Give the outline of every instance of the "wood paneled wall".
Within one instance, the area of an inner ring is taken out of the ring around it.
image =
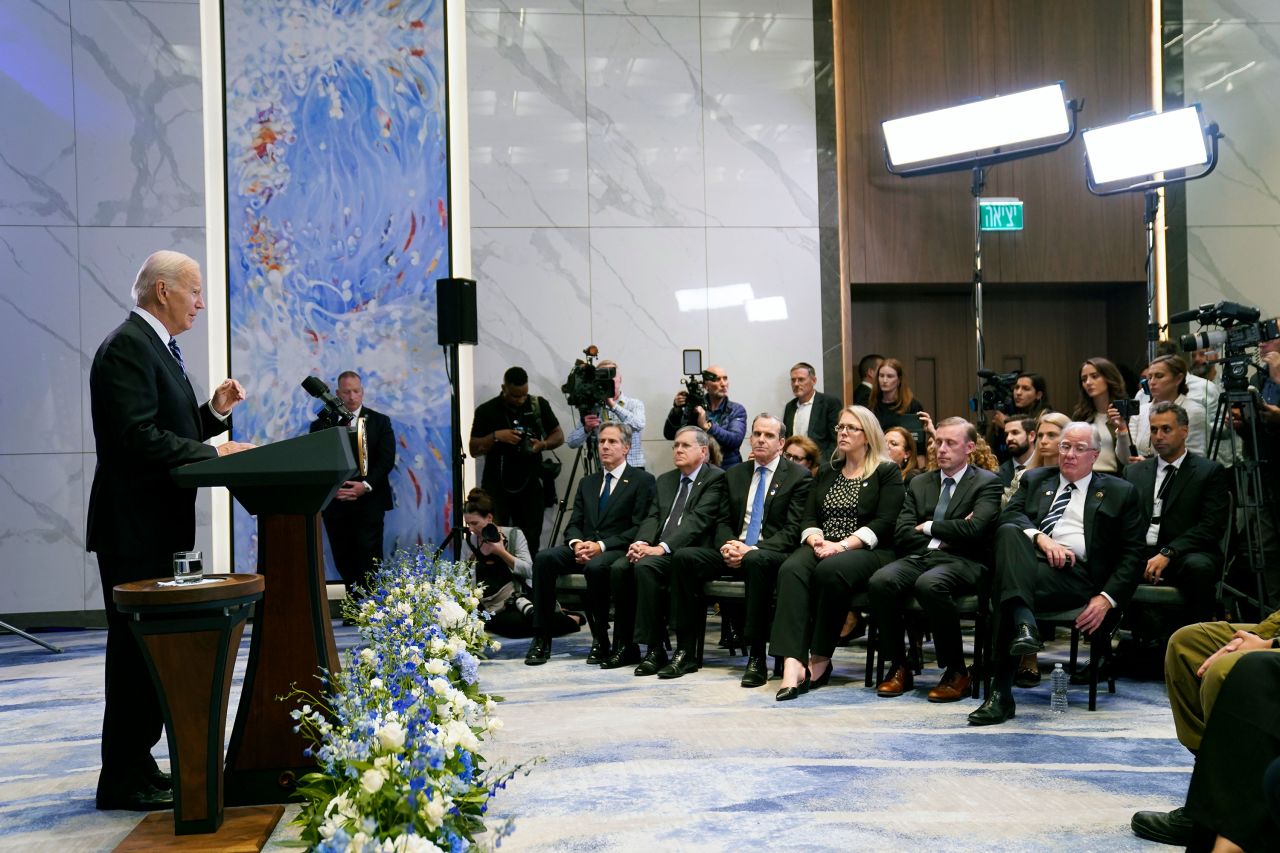
[[[1084,101],[1080,128],[1107,124],[1149,109],[1147,0],[840,0],[840,60],[843,64],[843,150],[846,161],[845,198],[848,280],[855,283],[965,283],[973,267],[973,204],[967,172],[905,179],[890,175],[884,167],[880,121],[1063,80],[1069,97]],[[1015,234],[989,235],[984,241],[984,278],[992,282],[1106,282],[1143,280],[1144,243],[1141,196],[1094,198],[1086,189],[1082,140],[1078,138],[1058,152],[991,168],[985,196],[1017,196],[1025,201],[1025,231]]]

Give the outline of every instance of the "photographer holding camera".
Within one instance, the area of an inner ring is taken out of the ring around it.
[[[701,382],[689,380],[686,389],[676,394],[662,432],[667,440],[673,440],[678,430],[684,426],[698,426],[718,443],[722,453],[722,468],[726,470],[742,461],[740,447],[746,437],[747,417],[745,407],[728,399],[729,377],[723,368],[716,364],[701,373]],[[706,406],[699,404],[695,396],[701,389],[705,389]]]
[[[546,503],[542,475],[542,451],[558,448],[564,441],[563,431],[545,398],[529,395],[527,371],[520,367],[511,367],[506,371],[499,395],[476,408],[468,448],[473,457],[488,456],[480,483],[493,499],[494,513],[500,524],[513,524],[523,531],[528,540],[531,553],[536,555],[539,549]]]
[[[603,359],[595,365],[601,370],[612,370],[613,391],[611,395],[601,402],[599,409],[582,414],[580,424],[569,433],[567,444],[570,448],[578,449],[587,441],[588,436],[597,437],[600,426],[610,423],[623,423],[631,430],[631,440],[626,462],[629,467],[642,470],[646,467],[641,435],[646,423],[644,402],[640,399],[626,397],[622,392],[622,378],[618,372],[617,364],[613,360]]]

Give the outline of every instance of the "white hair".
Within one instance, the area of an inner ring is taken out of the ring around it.
[[[1086,422],[1076,421],[1072,421],[1062,428],[1062,436],[1065,440],[1067,433],[1074,430],[1079,431],[1088,431],[1090,438],[1090,449],[1095,450],[1100,450],[1100,438],[1094,424]]]
[[[179,284],[198,269],[198,263],[192,258],[180,252],[169,250],[160,250],[150,255],[144,262],[138,273],[132,288],[132,295],[136,306],[141,306],[154,302],[157,282],[163,280],[171,284]]]

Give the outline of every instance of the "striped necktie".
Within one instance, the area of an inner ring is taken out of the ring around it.
[[[185,375],[186,373],[185,364],[182,357],[180,349],[174,337],[171,337],[168,343],[168,347],[171,353],[179,365]]]
[[[1075,489],[1075,483],[1068,483],[1057,496],[1050,508],[1049,512],[1039,524],[1040,531],[1049,536],[1057,523],[1065,512]]]

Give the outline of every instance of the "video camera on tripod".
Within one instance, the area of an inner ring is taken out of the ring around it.
[[[1223,364],[1223,385],[1229,391],[1245,391],[1248,386],[1248,369],[1253,360],[1246,352],[1264,342],[1280,338],[1280,322],[1275,318],[1259,322],[1260,310],[1233,302],[1224,301],[1214,304],[1208,304],[1170,316],[1169,323],[1194,321],[1203,326],[1216,325],[1222,329],[1203,330],[1180,337],[1180,345],[1185,353],[1203,349],[1219,350],[1221,356],[1216,361]]]
[[[599,354],[598,348],[594,345],[590,345],[582,351],[586,359],[576,359],[561,390],[566,396],[567,402],[583,415],[599,412],[609,400],[615,396],[615,386],[616,366],[598,367],[595,362]]]
[[[976,371],[982,383],[979,389],[978,412],[995,411],[1012,417],[1017,411],[1012,392],[1019,376],[1018,370],[1001,374],[986,368]]]
[[[698,422],[696,409],[701,406],[705,411],[710,404],[705,383],[716,379],[715,375],[703,369],[701,349],[683,349],[682,354],[682,365],[684,376],[681,381],[685,388],[685,400],[683,412],[683,423],[694,424]]]

